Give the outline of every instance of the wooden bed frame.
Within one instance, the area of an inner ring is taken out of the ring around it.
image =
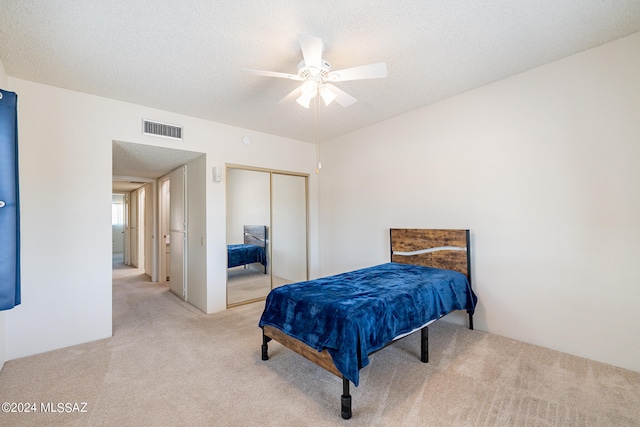
[[[419,229],[390,229],[390,258],[392,262],[432,267],[457,271],[466,275],[471,286],[470,241],[469,230]],[[343,419],[349,419],[352,415],[349,381],[338,370],[326,349],[320,352],[300,341],[271,326],[265,325],[263,329],[262,360],[268,360],[268,342],[273,339],[283,345],[337,376],[343,379],[343,392],[341,398],[341,414]],[[421,332],[421,362],[428,363],[428,324],[419,328]],[[473,330],[473,311],[468,309],[469,323],[469,328]],[[400,339],[410,334],[405,334],[389,342],[385,347]]]

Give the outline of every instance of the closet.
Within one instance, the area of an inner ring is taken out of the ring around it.
[[[226,175],[227,195],[227,242],[229,251],[240,245],[255,245],[259,248],[247,248],[259,251],[262,245],[265,258],[264,262],[253,262],[259,258],[246,258],[246,264],[235,265],[239,262],[228,262],[227,289],[227,306],[232,306],[257,301],[265,298],[271,289],[284,284],[307,280],[308,276],[308,198],[307,194],[308,174],[247,167],[236,165],[227,165]]]

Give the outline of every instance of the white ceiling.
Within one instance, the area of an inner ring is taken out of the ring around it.
[[[9,76],[198,117],[263,132],[314,142],[334,137],[607,42],[640,31],[640,0],[426,0],[418,1],[358,0],[326,0],[319,2],[288,0],[153,1],[145,0],[0,0],[0,57]],[[383,61],[388,65],[388,78],[345,82],[336,84],[359,100],[347,109],[335,104],[319,108],[319,132],[315,132],[313,109],[307,110],[293,102],[277,106],[278,101],[296,87],[297,81],[254,76],[242,70],[248,68],[294,73],[302,57],[297,39],[300,33],[322,38],[326,45],[324,58],[336,69]]]
[[[132,143],[121,141],[112,141],[112,192],[130,192],[140,187],[146,183],[161,177],[181,166],[205,154],[203,153]]]
[[[179,2],[139,0],[0,0],[0,59],[10,76],[193,116],[291,138],[316,142],[346,133],[601,44],[640,31],[640,0],[547,0],[441,1],[327,0],[320,2],[273,0],[268,2],[191,0]],[[334,70],[383,61],[388,65],[388,78],[336,84],[359,100],[350,107],[320,105],[316,121],[313,109],[307,110],[292,102],[278,105],[278,101],[299,84],[288,79],[257,77],[242,70],[249,68],[294,73],[302,56],[297,39],[300,33],[323,38],[326,58]],[[113,142],[114,191],[129,191],[141,182],[128,177],[158,178],[201,154]]]

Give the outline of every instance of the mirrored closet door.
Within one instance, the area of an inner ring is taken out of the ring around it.
[[[227,242],[228,254],[227,307],[264,299],[272,288],[283,284],[306,280],[308,276],[307,257],[307,175],[232,165],[227,165]]]
[[[272,286],[276,287],[287,283],[292,283],[307,280],[307,218],[306,177],[273,173],[272,180],[271,208],[272,212]]]

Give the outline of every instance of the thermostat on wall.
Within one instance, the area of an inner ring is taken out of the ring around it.
[[[220,167],[214,167],[212,168],[213,176],[213,182],[221,182],[222,179],[221,175],[221,171],[222,172]]]

